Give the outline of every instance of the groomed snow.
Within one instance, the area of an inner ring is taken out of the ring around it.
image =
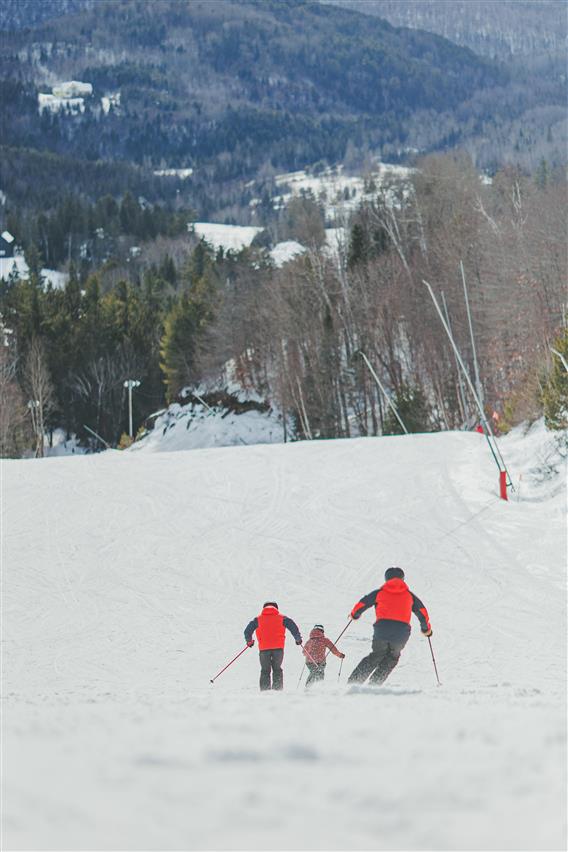
[[[106,453],[96,456],[3,462],[3,848],[67,850],[279,849],[468,850],[560,850],[566,847],[566,614],[563,468],[548,436],[539,425],[524,438],[519,431],[501,442],[514,482],[528,482],[529,500],[499,501],[496,470],[482,437],[470,432],[162,453]],[[303,657],[290,639],[285,650],[285,693],[259,694],[257,648],[249,650],[212,686],[208,680],[244,646],[242,630],[265,600],[275,599],[306,635],[315,622],[323,622],[331,639],[340,634],[354,601],[380,584],[385,567],[404,566],[410,586],[429,607],[442,686],[437,688],[428,645],[415,625],[399,666],[381,690],[346,689],[345,677],[369,648],[373,617],[370,611],[348,629],[340,645],[347,654],[339,684],[337,659],[331,658],[322,690],[308,694],[296,689]]]

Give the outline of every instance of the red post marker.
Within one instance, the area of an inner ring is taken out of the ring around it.
[[[507,475],[506,471],[500,471],[500,478],[499,476],[500,484],[500,498],[506,501],[508,500],[507,489]]]

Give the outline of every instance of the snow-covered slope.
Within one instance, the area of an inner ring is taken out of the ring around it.
[[[276,196],[273,200],[276,209],[283,207],[294,197],[309,193],[323,203],[326,219],[334,222],[338,216],[341,219],[357,208],[364,200],[372,197],[376,187],[389,180],[407,181],[414,170],[407,167],[376,161],[367,177],[346,174],[342,165],[326,168],[317,174],[310,174],[304,170],[277,175],[275,179],[276,187],[286,189],[284,193]],[[254,199],[251,205],[255,206],[260,199]]]
[[[518,433],[502,443],[515,482],[528,482],[530,501],[498,501],[496,472],[483,440],[478,434],[455,433],[162,453],[126,453],[3,463],[3,668],[3,849],[233,849],[536,850],[565,848],[566,740],[566,626],[564,500],[558,477],[537,483],[547,437],[537,431],[524,440]],[[341,644],[347,655],[339,684],[337,659],[331,657],[323,689],[308,694],[296,689],[303,661],[299,649],[287,640],[284,693],[259,694],[257,649],[248,650],[212,687],[208,680],[244,646],[242,630],[265,600],[275,599],[306,633],[319,621],[333,639],[341,632],[354,601],[380,584],[385,567],[404,566],[410,586],[429,607],[442,686],[437,688],[428,645],[415,628],[398,667],[384,687],[374,692],[346,689],[345,676],[369,649],[372,613],[349,627]]]
[[[271,408],[267,411],[249,410],[240,413],[221,407],[213,408],[196,403],[183,406],[175,402],[157,416],[152,431],[132,445],[128,452],[148,451],[153,452],[168,452],[230,446],[272,443],[282,443],[284,434],[281,415]]]

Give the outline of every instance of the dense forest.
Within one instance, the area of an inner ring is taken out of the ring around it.
[[[104,264],[83,279],[75,268],[64,291],[42,286],[38,250],[29,251],[30,280],[11,279],[3,285],[0,308],[11,342],[3,351],[3,390],[12,403],[5,410],[2,426],[3,453],[18,454],[34,442],[26,400],[41,401],[41,420],[45,428],[61,426],[87,440],[87,425],[111,445],[117,445],[128,424],[124,381],[134,377],[142,382],[135,396],[135,427],[141,427],[148,415],[168,401],[184,401],[183,389],[206,378],[215,379],[231,358],[242,382],[294,417],[299,437],[340,437],[399,431],[359,353],[366,353],[411,431],[471,427],[478,417],[467,389],[462,386],[453,356],[424,282],[428,281],[445,306],[458,345],[472,375],[474,370],[460,263],[467,283],[487,412],[498,414],[500,429],[541,412],[545,403],[559,423],[565,420],[561,405],[554,407],[552,346],[566,350],[563,309],[567,273],[564,224],[566,175],[543,168],[534,178],[508,168],[497,174],[491,184],[482,183],[470,160],[464,154],[427,157],[407,182],[386,183],[354,213],[343,251],[337,257],[315,238],[306,254],[277,269],[263,248],[217,253],[191,235],[178,238],[178,259],[165,253],[141,268]],[[296,206],[296,215],[321,216],[317,202],[308,198]]]
[[[568,31],[568,20],[564,3],[557,0],[503,0],[496,4],[493,0],[452,0],[451,4],[443,0],[428,0],[422,3],[411,0],[321,0],[324,2],[385,19],[394,25],[420,29],[436,33],[456,43],[470,48],[477,54],[505,60],[522,56],[524,63],[535,63],[544,58],[559,59],[565,54]]]

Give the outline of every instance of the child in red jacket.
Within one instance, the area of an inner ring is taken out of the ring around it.
[[[345,657],[325,635],[323,625],[317,623],[310,632],[310,636],[304,647],[303,652],[306,659],[306,665],[309,671],[309,675],[306,683],[306,687],[310,687],[313,683],[324,680],[326,661],[326,650],[328,650],[341,659]]]

